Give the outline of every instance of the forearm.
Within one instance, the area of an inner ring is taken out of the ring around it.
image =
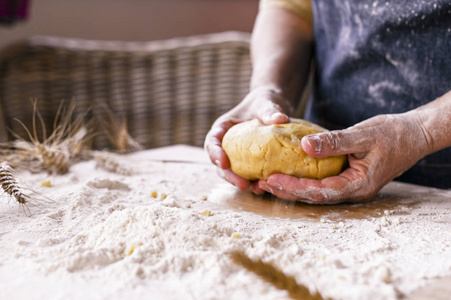
[[[413,113],[417,113],[419,118],[428,147],[427,154],[435,152],[445,148],[451,146],[451,91],[431,102],[412,111]]]
[[[279,93],[294,106],[299,98],[305,85],[307,79],[312,47],[311,36],[311,24],[295,14],[285,9],[274,7],[261,10],[257,18],[252,38],[251,47],[253,67],[253,71],[251,81],[251,89],[253,89],[264,86],[272,88]]]

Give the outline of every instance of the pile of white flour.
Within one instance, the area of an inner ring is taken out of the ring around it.
[[[119,163],[133,172],[128,177],[103,170],[92,160],[72,166],[68,174],[63,176],[22,172],[17,175],[40,194],[29,207],[31,215],[3,194],[0,212],[0,286],[4,299],[151,299],[287,299],[287,292],[278,290],[242,268],[233,264],[227,254],[233,250],[243,250],[247,255],[273,263],[288,275],[294,275],[299,282],[331,299],[397,299],[438,278],[451,276],[451,191],[443,191],[393,183],[386,188],[378,200],[389,198],[397,204],[378,216],[369,216],[362,219],[331,217],[327,214],[318,219],[306,218],[295,219],[267,216],[227,206],[227,197],[234,197],[235,188],[223,182],[217,175],[214,167],[204,163],[161,162],[149,160],[151,150],[117,158]],[[400,186],[409,189],[402,195],[396,192]],[[49,179],[52,187],[41,187],[41,183]],[[187,160],[191,157],[190,151],[198,152],[203,150],[186,150]]]

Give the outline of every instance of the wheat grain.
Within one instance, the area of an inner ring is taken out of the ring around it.
[[[252,272],[265,281],[282,290],[286,290],[292,299],[301,300],[320,300],[325,299],[317,292],[312,294],[306,286],[298,284],[293,276],[288,276],[285,274],[275,266],[267,262],[263,262],[262,260],[251,260],[243,251],[235,251],[229,254],[233,262]]]

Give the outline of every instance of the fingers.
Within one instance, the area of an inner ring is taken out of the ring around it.
[[[260,188],[257,181],[253,182],[251,182],[242,178],[234,173],[229,169],[228,170],[224,170],[220,168],[217,168],[218,175],[225,179],[226,180],[230,183],[236,186],[241,190],[246,191],[244,190],[249,190],[258,195],[264,194],[266,192]]]
[[[365,175],[365,169],[358,169],[349,168],[338,176],[330,177],[321,180],[317,180],[304,178],[298,178],[281,174],[275,174],[270,176],[267,181],[260,181],[259,186],[261,189],[271,193],[282,199],[305,202],[312,204],[333,204],[348,201],[355,201],[370,200],[377,192],[372,190]]]
[[[253,182],[251,182],[251,184],[250,188],[252,192],[258,195],[261,195],[265,193],[265,190],[262,190],[259,186],[259,182],[257,181]]]
[[[287,116],[279,105],[272,102],[269,103],[271,104],[267,106],[269,107],[264,107],[258,111],[258,115],[257,116],[263,123],[267,125],[276,124],[280,124],[289,123],[290,121],[289,117]]]
[[[219,176],[223,178],[227,181],[236,186],[241,190],[243,191],[248,190],[251,186],[251,182],[237,175],[230,169],[222,170],[224,169],[218,168],[217,171]]]
[[[218,174],[223,178],[229,182],[236,186],[241,190],[248,190],[252,184],[249,181],[235,174],[230,168],[231,167],[230,162],[226,154],[222,148],[222,140],[225,134],[229,128],[233,126],[234,123],[230,121],[226,122],[219,122],[215,124],[207,135],[205,142],[205,148],[209,155],[211,160],[214,164],[218,166]],[[252,188],[258,193],[262,193],[261,189],[257,188],[258,189]]]
[[[230,163],[228,158],[226,154],[222,148],[222,140],[226,132],[235,124],[231,121],[217,121],[212,127],[208,133],[205,140],[204,147],[209,155],[210,159],[214,164],[223,169],[230,169]]]
[[[291,176],[280,174],[276,174],[269,177],[266,184],[273,192],[272,193],[278,197],[288,200],[305,202],[312,204],[323,204],[330,203],[334,200],[325,189],[326,189],[320,182],[312,179],[300,179]]]
[[[208,133],[205,140],[204,147],[208,154],[212,163],[225,170],[230,169],[230,162],[226,154],[222,148],[222,140],[227,131],[236,124],[242,121],[258,117],[264,124],[275,124],[286,123],[290,121],[289,117],[284,112],[280,105],[273,102],[274,100],[270,98],[276,94],[270,93],[267,95],[263,93],[259,96],[258,93],[252,97],[248,97],[247,99],[253,99],[260,98],[260,101],[252,101],[252,104],[244,110],[244,115],[240,116],[239,109],[240,106],[246,107],[249,100],[244,101],[233,110],[219,118],[213,125],[211,129]],[[239,180],[232,177],[233,183],[239,183],[240,187],[245,185]],[[256,184],[257,193],[262,193],[262,192]],[[256,111],[252,114],[249,114],[249,111]]]
[[[272,111],[266,111],[258,116],[261,121],[266,125],[279,124],[289,123],[290,121],[289,117],[287,115],[280,111],[274,110],[270,110]]]
[[[290,120],[286,113],[292,111],[290,102],[285,99],[279,91],[277,91],[262,87],[264,88],[257,88],[251,91],[251,92],[246,98],[243,102],[243,105],[248,106],[247,109],[253,113],[246,119],[258,118],[262,123],[267,125],[288,123]]]
[[[373,144],[373,140],[364,130],[358,129],[345,129],[345,130],[325,132],[306,136],[302,138],[301,143],[303,150],[309,155],[320,158],[323,157],[336,156],[348,154],[358,154],[366,152],[370,150]]]
[[[261,180],[258,183],[259,187],[263,190],[276,196],[279,198],[291,201],[303,201],[308,203],[306,200],[308,199],[300,199],[296,196],[281,189],[278,188],[280,188],[279,186],[275,187],[273,185],[269,185],[267,181]]]
[[[209,155],[211,161],[221,169],[217,172],[225,179],[236,186],[241,190],[251,190],[257,194],[263,194],[265,191],[260,188],[257,182],[251,182],[235,174],[231,170],[231,165],[227,155],[222,148],[222,140],[228,130],[233,126],[238,123],[256,118],[260,119],[265,124],[279,124],[291,122],[289,118],[285,113],[282,106],[286,107],[290,104],[282,97],[280,93],[268,88],[262,87],[254,90],[237,106],[233,109],[219,118],[213,125],[211,129],[208,133],[205,140],[204,147]]]

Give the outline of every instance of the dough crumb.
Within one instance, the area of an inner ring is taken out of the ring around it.
[[[199,213],[201,215],[208,216],[208,217],[212,215],[212,212],[208,210],[205,210]]]
[[[41,186],[44,187],[52,187],[51,181],[49,180],[47,181],[45,181],[41,183]]]

